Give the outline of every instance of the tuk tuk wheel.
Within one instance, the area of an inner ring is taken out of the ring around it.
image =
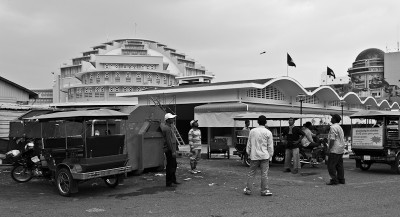
[[[57,172],[56,179],[56,184],[60,195],[65,196],[70,196],[73,183],[73,178],[68,168],[62,168]]]
[[[243,163],[247,166],[249,167],[250,165],[251,159],[249,158],[247,153],[244,153],[243,159]]]
[[[108,177],[104,178],[104,181],[107,186],[111,188],[115,188],[117,185],[118,187],[119,181],[117,176],[111,176],[113,177]]]
[[[398,155],[397,156],[395,160],[395,162],[396,163],[392,164],[392,171],[395,173],[400,174],[400,154]]]
[[[372,163],[368,161],[361,160],[360,163],[360,169],[364,171],[369,170],[371,166]]]

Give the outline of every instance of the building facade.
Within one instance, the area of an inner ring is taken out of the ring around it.
[[[37,98],[33,99],[30,99],[29,102],[30,105],[48,105],[53,103],[53,90],[51,89],[35,89],[31,91],[35,92],[38,95]]]
[[[164,88],[186,83],[210,83],[214,77],[211,73],[207,72],[205,68],[192,59],[186,57],[186,55],[155,41],[140,39],[118,39],[93,47],[91,50],[83,52],[82,56],[73,58],[71,65],[65,65],[60,68],[60,74],[55,80],[55,84],[53,90],[54,102],[77,102],[100,101],[120,101],[124,99],[115,96],[119,93],[136,92],[148,89]]]
[[[385,54],[382,50],[375,48],[371,48],[363,51],[358,55],[353,63],[351,68],[348,69],[349,77],[350,75],[353,91],[355,92],[361,97],[366,97],[371,96],[375,98],[388,98],[388,92],[389,84],[385,80],[384,66]]]

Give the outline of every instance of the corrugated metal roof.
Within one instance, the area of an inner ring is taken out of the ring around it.
[[[5,82],[22,90],[23,90],[29,94],[29,98],[37,98],[38,96],[38,94],[30,90],[15,83],[4,78],[0,76],[0,80],[4,81]]]

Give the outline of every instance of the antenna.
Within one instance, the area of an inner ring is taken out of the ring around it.
[[[136,39],[136,35],[137,23],[134,23],[134,36]]]

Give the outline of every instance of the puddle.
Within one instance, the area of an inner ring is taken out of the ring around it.
[[[118,194],[111,195],[108,197],[114,197],[117,199],[123,198],[126,197],[133,197],[143,195],[148,195],[160,193],[162,192],[175,191],[175,187],[156,186],[155,187],[151,187],[145,188],[140,189],[134,192]]]

